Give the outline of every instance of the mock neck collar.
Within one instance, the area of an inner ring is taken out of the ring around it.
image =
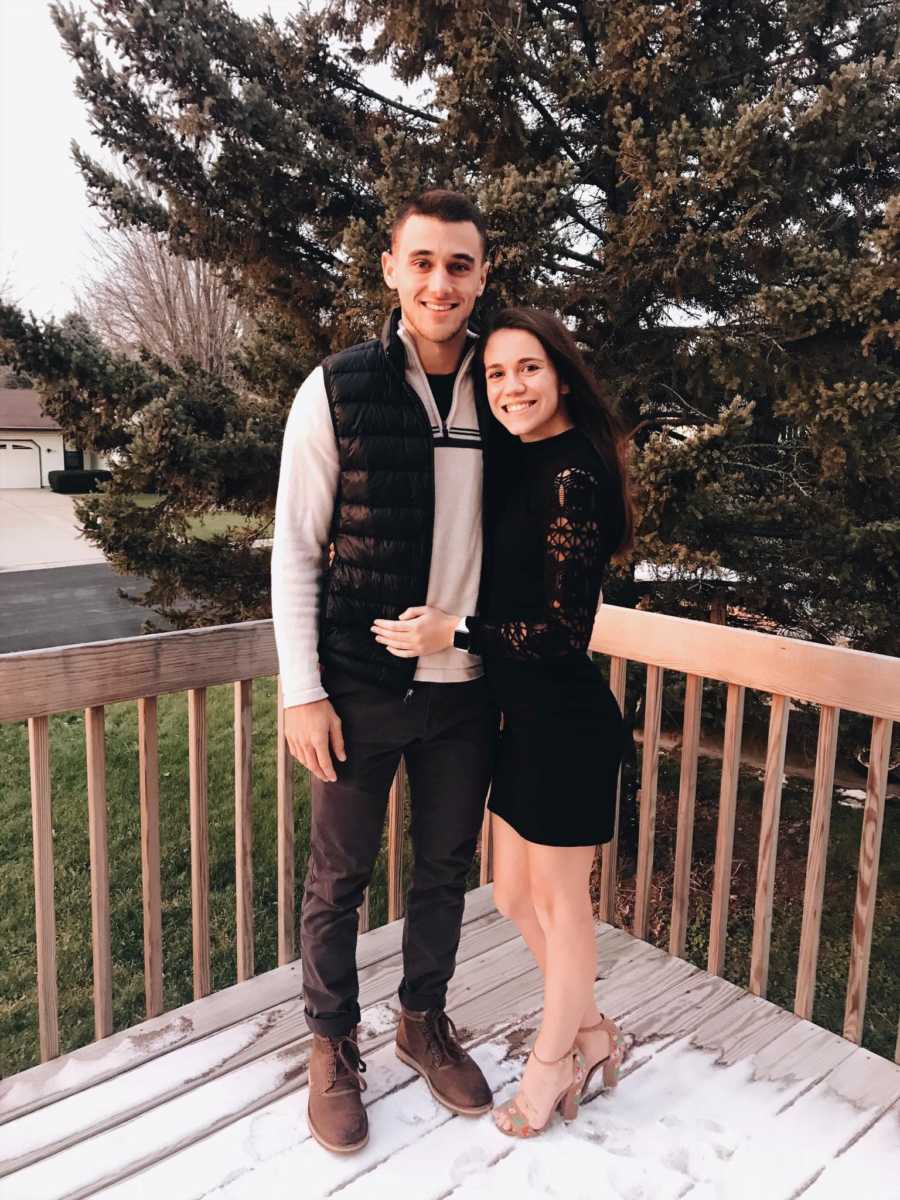
[[[398,305],[387,316],[382,327],[380,339],[387,355],[395,365],[402,369],[405,365],[406,348],[412,341],[412,337],[402,321],[401,310]],[[466,344],[461,357],[460,362],[464,361],[469,351],[478,339],[479,335],[478,331],[469,324],[466,331]]]
[[[518,439],[520,447],[529,457],[540,459],[550,458],[572,445],[576,444],[584,435],[576,426],[572,427],[559,433],[534,441],[524,441]]]

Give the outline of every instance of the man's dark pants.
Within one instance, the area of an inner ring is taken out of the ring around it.
[[[398,994],[404,1006],[418,1011],[444,1006],[447,984],[454,971],[464,905],[466,883],[482,821],[496,749],[498,718],[484,678],[462,683],[414,683],[406,696],[330,671],[324,681],[331,701],[342,722],[347,762],[333,760],[338,781],[326,784],[312,777],[311,847],[301,914],[301,954],[307,1022],[314,1033],[335,1037],[347,1032],[360,1021],[356,959],[358,910],[380,849],[389,789],[402,755],[405,759],[410,788],[410,829],[414,860],[413,880],[408,893],[403,939],[403,976]]]

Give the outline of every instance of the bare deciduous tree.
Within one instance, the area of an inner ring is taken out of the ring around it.
[[[0,303],[11,304],[21,304],[20,297],[15,294],[12,279],[12,272],[11,268],[8,264],[0,274]]]
[[[149,231],[127,229],[108,232],[103,238],[91,237],[93,259],[91,271],[77,297],[77,308],[111,350],[134,355],[142,346],[171,365],[188,357],[218,376],[226,373],[230,354],[235,350],[247,325],[247,317],[210,264],[172,255],[162,238]]]

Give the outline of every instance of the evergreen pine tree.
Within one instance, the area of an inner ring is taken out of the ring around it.
[[[267,554],[245,534],[202,545],[185,537],[187,513],[222,505],[262,518],[272,514],[280,428],[297,382],[325,353],[373,333],[388,302],[377,265],[386,223],[405,197],[432,185],[469,192],[487,215],[494,265],[486,301],[534,304],[564,313],[634,429],[633,465],[642,515],[636,560],[660,565],[662,579],[636,582],[632,561],[608,584],[606,599],[703,617],[712,602],[731,605],[731,620],[890,653],[900,653],[894,610],[900,573],[900,527],[893,485],[900,454],[900,145],[900,66],[896,46],[900,0],[814,2],[558,0],[552,4],[338,3],[286,23],[239,20],[223,0],[95,0],[90,13],[54,6],[55,21],[80,74],[78,86],[100,139],[143,183],[138,189],[75,149],[93,200],[118,226],[157,230],[177,253],[215,265],[258,322],[258,336],[241,357],[242,387],[232,388],[192,368],[123,362],[4,307],[0,335],[17,367],[41,379],[50,411],[122,452],[123,466],[107,493],[85,502],[90,534],[122,564],[155,580],[151,603],[203,598],[192,620],[231,619],[267,611]],[[152,467],[163,502],[159,522],[142,522],[127,498]],[[384,63],[405,89],[402,99],[378,94],[365,70]]]

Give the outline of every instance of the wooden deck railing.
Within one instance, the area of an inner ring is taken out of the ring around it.
[[[669,952],[684,956],[704,678],[728,685],[707,968],[718,976],[724,965],[745,695],[750,688],[771,696],[758,858],[749,989],[766,996],[780,806],[791,698],[820,705],[820,721],[794,1012],[811,1017],[815,989],[839,715],[842,708],[871,716],[871,749],[863,819],[843,1034],[856,1043],[862,1037],[893,721],[900,718],[900,660],[605,605],[596,624],[591,649],[610,657],[610,687],[622,705],[629,662],[646,668],[634,935],[645,937],[650,909],[664,671],[686,674]],[[84,709],[90,858],[95,1038],[113,1032],[105,757],[105,706],[119,701],[137,701],[146,1016],[163,1012],[157,696],[187,691],[194,997],[201,998],[211,989],[210,966],[207,800],[206,688],[229,683],[234,687],[235,835],[238,982],[254,975],[251,813],[252,758],[251,680],[278,674],[271,621],[258,622],[0,656],[0,722],[28,720],[32,811],[40,1049],[43,1061],[59,1054],[55,916],[48,719],[51,714]],[[277,741],[277,944],[279,965],[296,957],[293,772],[279,706]],[[388,813],[387,919],[403,915],[402,863],[405,781],[402,765],[391,789]],[[611,921],[616,899],[617,830],[601,853],[601,917]],[[481,883],[491,879],[489,824],[482,833]],[[360,915],[361,930],[369,925],[368,895]]]

